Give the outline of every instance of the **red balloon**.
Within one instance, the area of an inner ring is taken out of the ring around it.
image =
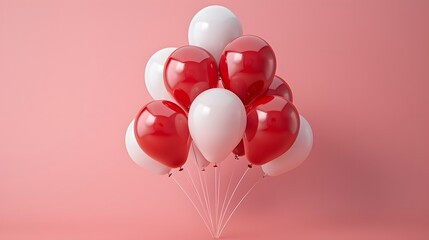
[[[190,106],[194,99],[201,93],[207,89],[217,87],[218,81],[218,71],[216,61],[212,56],[212,55],[202,48],[190,45],[181,47],[174,51],[169,57],[166,62],[164,70],[164,82],[167,89],[177,102],[187,111],[189,111]]]
[[[243,139],[244,141],[245,152],[249,162],[257,165],[261,165],[273,160],[281,155],[289,149],[295,141],[297,137],[300,125],[299,118],[299,113],[293,104],[284,98],[277,96],[263,96],[254,101],[249,107],[247,118],[247,125],[245,134]]]
[[[234,154],[238,156],[243,156],[245,155],[244,144],[242,139],[240,142],[233,151]]]
[[[161,163],[169,167],[174,168],[180,167],[186,162],[191,142],[186,113],[179,106],[172,102],[168,101],[163,101],[157,100],[149,103],[139,112],[135,120],[135,134],[138,144],[147,155]]]
[[[267,90],[273,80],[276,68],[276,60],[274,52],[270,45],[262,39],[256,36],[240,36],[226,46],[220,60],[220,72],[223,84],[225,88],[235,93],[242,101],[244,105],[247,105],[260,96]]]
[[[279,96],[284,98],[291,102],[293,102],[293,97],[291,89],[289,85],[281,78],[277,76],[275,76],[265,95]]]

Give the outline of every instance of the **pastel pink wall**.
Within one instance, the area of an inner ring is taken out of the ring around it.
[[[233,218],[224,235],[229,239],[311,239],[428,239],[429,233],[429,126],[429,1],[364,0],[360,1],[337,0],[237,1],[41,1],[0,0],[0,239],[210,239],[209,234],[190,203],[169,178],[152,175],[134,165],[127,155],[124,145],[124,133],[134,114],[149,98],[144,86],[144,67],[151,54],[164,47],[187,44],[187,27],[193,15],[204,6],[216,3],[230,7],[241,20],[245,33],[262,36],[273,46],[278,58],[278,75],[286,78],[294,91],[296,105],[313,126],[315,138],[314,149],[309,159],[299,168],[282,176],[268,179],[256,187]]]

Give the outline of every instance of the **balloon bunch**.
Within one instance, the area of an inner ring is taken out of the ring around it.
[[[270,45],[260,37],[252,35],[242,35],[242,26],[237,17],[227,8],[220,6],[209,6],[198,12],[192,19],[188,32],[189,45],[176,48],[165,48],[155,53],[148,61],[145,72],[146,87],[154,100],[143,107],[129,126],[126,135],[126,147],[131,158],[140,166],[156,174],[166,174],[174,180],[185,193],[199,213],[213,237],[218,238],[236,209],[254,186],[265,176],[275,176],[293,169],[307,158],[312,147],[313,137],[310,125],[298,112],[293,103],[292,91],[287,83],[281,78],[275,75],[277,63],[274,52]]]

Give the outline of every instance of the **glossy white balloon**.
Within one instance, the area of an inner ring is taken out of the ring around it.
[[[228,90],[219,88],[213,88],[205,91],[198,96],[191,105],[188,117],[188,123],[191,136],[195,144],[207,160],[214,163],[219,163],[227,157],[242,139],[246,126],[246,114],[245,109],[241,101],[235,94]]]
[[[263,165],[262,164],[262,169],[267,175],[272,176],[277,176],[293,169],[300,165],[304,161],[306,160],[310,153],[312,148],[313,142],[313,133],[311,127],[308,122],[304,117],[300,115],[300,127],[299,132],[297,138],[294,143],[289,150],[279,157]]]
[[[160,50],[153,54],[149,60],[146,65],[145,72],[145,81],[146,87],[149,93],[154,100],[167,100],[175,102],[173,98],[167,90],[164,84],[164,77],[163,75],[165,62],[172,52],[176,50],[176,48],[165,48]]]
[[[132,160],[138,165],[143,168],[153,173],[162,175],[170,172],[172,169],[164,165],[149,157],[139,146],[135,137],[134,130],[134,119],[128,127],[126,132],[125,141],[127,151]]]
[[[188,32],[188,38],[189,44],[201,47],[211,53],[218,63],[221,55],[226,45],[236,38],[242,35],[243,32],[241,24],[239,20],[233,12],[226,7],[214,5],[215,6],[209,6],[199,11],[193,18],[190,24]]]

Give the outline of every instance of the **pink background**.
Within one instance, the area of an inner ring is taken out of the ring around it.
[[[278,58],[278,75],[287,79],[294,92],[296,105],[313,126],[315,141],[312,155],[301,167],[285,175],[263,181],[249,196],[224,232],[225,239],[294,239],[429,239],[429,211],[429,107],[429,1],[364,0],[360,1],[334,0],[241,1],[39,1],[0,0],[0,239],[210,239],[209,234],[190,203],[170,179],[150,174],[131,162],[124,147],[124,132],[137,110],[149,100],[143,81],[144,67],[151,54],[164,47],[187,44],[187,29],[192,16],[202,7],[215,3],[222,4],[232,9],[241,20],[245,33],[262,36],[273,46]]]

